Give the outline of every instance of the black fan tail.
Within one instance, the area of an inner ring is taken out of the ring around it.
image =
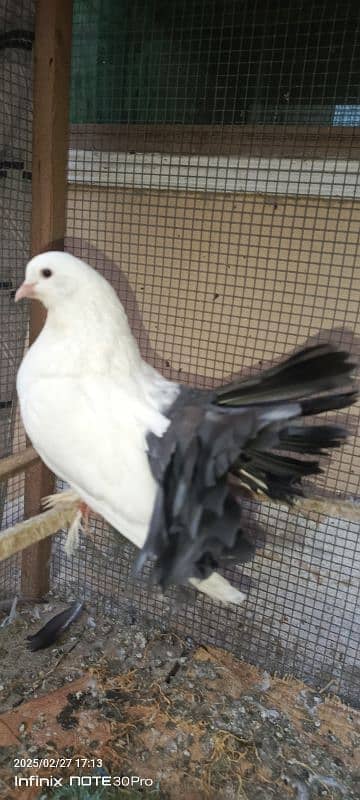
[[[333,410],[345,408],[355,402],[356,394],[351,375],[354,366],[347,353],[327,345],[319,345],[304,350],[258,376],[243,380],[238,380],[211,393],[182,392],[170,415],[171,422],[164,436],[157,441],[149,439],[149,458],[159,488],[147,539],[140,558],[140,566],[148,557],[155,560],[155,577],[165,587],[169,582],[182,583],[191,578],[206,579],[218,566],[223,558],[246,562],[254,552],[253,544],[247,537],[247,526],[240,514],[242,497],[264,494],[271,498],[290,502],[303,492],[302,484],[305,479],[321,472],[319,461],[321,455],[342,444],[346,438],[346,430],[339,425],[317,420],[306,425],[305,418]]]

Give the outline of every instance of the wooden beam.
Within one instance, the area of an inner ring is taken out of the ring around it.
[[[55,497],[45,498],[45,511],[2,531],[0,538],[0,562],[14,555],[28,546],[45,539],[55,533],[61,528],[65,528],[72,524],[76,523],[76,517],[79,512],[79,503],[80,499],[72,490],[58,493]],[[254,501],[254,509],[260,510],[263,505],[284,510],[291,514],[297,514],[318,520],[318,515],[360,523],[360,505],[351,500],[315,496],[306,498],[298,497],[290,506],[283,501],[273,500],[264,495],[255,495],[251,498],[248,490],[235,476],[231,476],[231,482],[234,487],[239,487],[238,498]],[[90,527],[84,530],[92,540],[93,534]],[[274,554],[267,555],[263,553],[260,557],[267,558],[272,558]]]
[[[156,153],[186,155],[230,156],[245,157],[319,159],[317,158],[356,159],[360,157],[360,129],[356,127],[300,125],[257,125],[253,124],[235,125],[214,125],[146,124],[113,124],[71,124],[70,129],[70,145],[74,149],[132,153]]]
[[[23,548],[32,549],[36,543],[45,542],[61,528],[66,528],[73,521],[77,508],[70,505],[65,507],[56,507],[16,524],[12,527],[2,531],[0,538],[0,562],[12,556],[21,551],[27,552]]]
[[[6,480],[11,477],[25,470],[39,460],[39,457],[35,449],[30,446],[18,453],[0,459],[0,481]]]
[[[34,59],[33,107],[32,206],[32,255],[51,249],[63,249],[66,214],[66,178],[68,143],[69,96],[72,25],[72,0],[37,0],[36,7]],[[21,586],[23,598],[38,599],[49,590],[49,563],[51,548],[51,541],[47,539],[26,549],[23,554]],[[24,506],[25,518],[40,512],[41,497],[54,491],[54,477],[41,462],[32,465],[26,473]],[[45,311],[38,303],[32,302],[30,317],[30,344],[38,336],[45,319]]]

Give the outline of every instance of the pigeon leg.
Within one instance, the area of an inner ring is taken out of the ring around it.
[[[89,522],[90,508],[84,501],[80,501],[79,504],[79,509],[81,513],[81,527],[84,532],[84,533],[88,533],[89,529]]]

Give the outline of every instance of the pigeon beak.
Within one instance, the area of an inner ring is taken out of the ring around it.
[[[15,295],[15,302],[16,302],[24,298],[35,298],[35,289],[36,283],[28,283],[24,282],[18,289]]]

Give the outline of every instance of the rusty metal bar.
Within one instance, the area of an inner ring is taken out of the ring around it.
[[[68,142],[69,93],[72,25],[72,0],[36,0],[36,13],[34,53],[33,124],[32,188],[32,254],[47,250],[63,248],[66,220],[66,178]],[[23,596],[28,599],[37,599],[49,590],[49,562],[51,546],[50,539],[46,539],[27,548],[23,553],[21,587]],[[41,509],[41,497],[54,491],[54,475],[40,462],[32,464],[26,472],[24,505],[25,517],[36,515]],[[30,344],[38,336],[45,319],[45,310],[37,303],[33,301],[30,316]]]

